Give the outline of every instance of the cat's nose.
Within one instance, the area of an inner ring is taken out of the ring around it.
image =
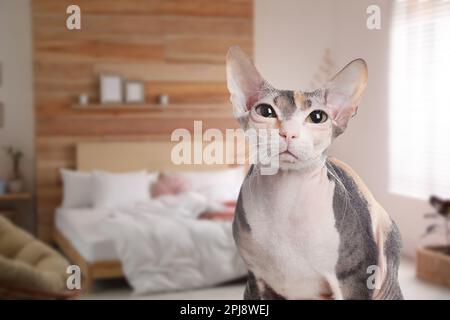
[[[280,129],[279,131],[279,135],[287,140],[287,141],[290,140],[298,138],[298,133],[291,131],[286,130],[284,129]]]

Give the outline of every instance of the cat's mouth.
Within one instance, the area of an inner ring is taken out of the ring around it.
[[[280,158],[281,161],[294,162],[294,161],[299,160],[298,157],[288,150],[285,150],[279,154]]]

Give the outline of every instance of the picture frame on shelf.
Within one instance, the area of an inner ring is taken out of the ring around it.
[[[100,77],[100,100],[101,104],[119,104],[123,102],[123,96],[122,77],[118,75],[112,74],[101,74]]]
[[[141,81],[131,80],[133,81],[126,81],[125,86],[125,99],[126,103],[131,104],[144,103],[145,101],[145,92],[144,83]]]

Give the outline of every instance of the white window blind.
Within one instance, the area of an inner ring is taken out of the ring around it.
[[[450,0],[395,0],[393,5],[390,53],[389,124],[390,178],[390,192],[420,198],[428,198],[431,194],[450,198]]]

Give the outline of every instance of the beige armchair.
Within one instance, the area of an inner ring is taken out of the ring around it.
[[[13,225],[9,220],[4,217],[0,216],[0,297],[7,298],[68,298],[77,293],[66,289],[66,280],[68,276],[66,272],[69,263],[57,252],[25,231]]]

